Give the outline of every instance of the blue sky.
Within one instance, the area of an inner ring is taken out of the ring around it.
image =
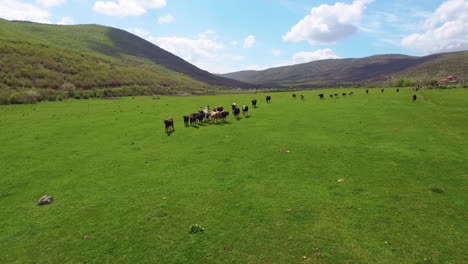
[[[339,1],[321,0],[110,0],[106,1],[84,0],[0,0],[0,17],[11,20],[15,19],[57,24],[99,24],[123,29],[138,35],[181,57],[203,69],[216,73],[222,73],[250,69],[259,69],[305,62],[321,59],[359,57],[389,53],[398,53],[412,55],[423,55],[448,51],[468,50],[468,0],[343,0]]]

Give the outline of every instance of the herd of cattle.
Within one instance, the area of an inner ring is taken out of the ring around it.
[[[220,120],[225,121],[227,117],[230,113],[224,110],[224,106],[216,106],[212,111],[209,106],[207,106],[203,109],[199,109],[198,112],[183,116],[184,125],[187,127],[190,126],[195,126],[199,124],[208,122],[215,123],[219,122]],[[164,121],[166,134],[174,130],[174,119],[171,117]],[[237,119],[240,114],[241,110],[235,102],[231,106],[231,112]],[[248,115],[249,107],[250,106],[244,105],[242,107],[242,112],[244,116]],[[257,108],[257,99],[251,100],[252,108]],[[354,95],[354,91],[349,93],[341,93],[342,96],[350,96]],[[269,95],[265,97],[266,103],[271,103],[271,96]],[[330,98],[338,97],[341,94],[336,93],[334,94],[329,94]],[[324,99],[325,95],[322,93],[317,95],[320,99]],[[415,93],[412,97],[414,103],[418,99]],[[297,99],[297,95],[293,93],[292,95],[293,99]],[[299,95],[303,101],[305,99],[304,95]],[[400,89],[396,89],[396,92],[399,93]],[[384,93],[384,89],[381,89],[381,93]],[[369,94],[369,90],[366,90],[366,94]],[[416,89],[419,90],[419,87]]]

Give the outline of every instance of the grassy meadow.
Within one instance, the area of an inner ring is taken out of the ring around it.
[[[414,91],[403,89],[397,94],[395,89],[373,90],[367,96],[364,90],[323,90],[327,98],[318,100],[318,91],[297,92],[305,95],[305,101],[292,99],[291,93],[272,93],[272,104],[265,104],[264,94],[243,94],[191,97],[143,97],[112,99],[71,100],[27,105],[0,106],[0,249],[0,263],[331,263],[467,263],[468,219],[468,89],[418,91],[417,103],[410,101]],[[196,111],[200,106],[211,105],[249,104],[253,98],[259,99],[259,108],[250,110],[250,117],[236,120],[231,114],[225,123],[183,127],[182,116]],[[175,117],[175,132],[168,136],[164,132],[163,120],[170,116]],[[36,206],[38,199],[47,193],[57,199],[49,206]],[[354,91],[355,95],[330,99],[327,94]],[[197,224],[205,228],[204,232],[190,234],[190,227]]]

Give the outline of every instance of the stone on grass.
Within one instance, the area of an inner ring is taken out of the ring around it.
[[[51,196],[45,195],[39,199],[38,204],[39,206],[51,204],[54,200],[55,199]]]

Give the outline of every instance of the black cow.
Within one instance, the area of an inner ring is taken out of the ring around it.
[[[338,97],[340,95],[337,93],[333,95],[336,97]]]
[[[324,99],[324,94],[318,94],[318,95],[320,99]]]
[[[270,103],[271,99],[271,96],[266,96],[266,102],[269,103]]]
[[[194,113],[189,116],[190,125],[196,125],[198,120],[198,116],[202,117],[199,119],[203,120],[203,115],[202,115],[198,113]]]
[[[234,109],[233,114],[235,117],[239,117],[238,116],[240,113],[240,107],[239,109],[238,107]]]
[[[296,94],[293,93],[292,96],[295,100],[296,98]]]
[[[237,103],[233,103],[231,106],[232,113],[234,114],[235,109],[239,107],[235,104]]]
[[[369,92],[369,90],[366,90],[366,94],[370,93]]]
[[[243,105],[242,110],[244,116],[247,115],[248,115],[249,107],[247,105]]]
[[[330,94],[330,98],[333,98],[333,94]]]
[[[221,118],[224,122],[229,114],[229,112],[225,111],[224,110],[221,114]]]
[[[384,93],[384,89],[382,87],[381,92],[382,93]]]
[[[354,94],[354,92],[350,92],[349,94],[350,96]]]
[[[305,99],[304,95],[299,95],[301,96],[301,100],[304,100]]]
[[[397,87],[396,92],[399,93],[400,89],[398,88]]]
[[[413,104],[417,99],[417,97],[415,93],[412,97],[413,99]]]
[[[189,124],[190,116],[183,116],[183,119],[185,127],[187,127]]]
[[[169,133],[170,130],[174,131],[175,130],[174,127],[174,119],[171,117],[163,121],[165,125],[165,132],[168,133]]]
[[[347,94],[346,93],[342,93],[342,96],[346,96]]]
[[[257,103],[257,99],[255,99],[251,101],[253,109],[254,108],[256,108]]]

